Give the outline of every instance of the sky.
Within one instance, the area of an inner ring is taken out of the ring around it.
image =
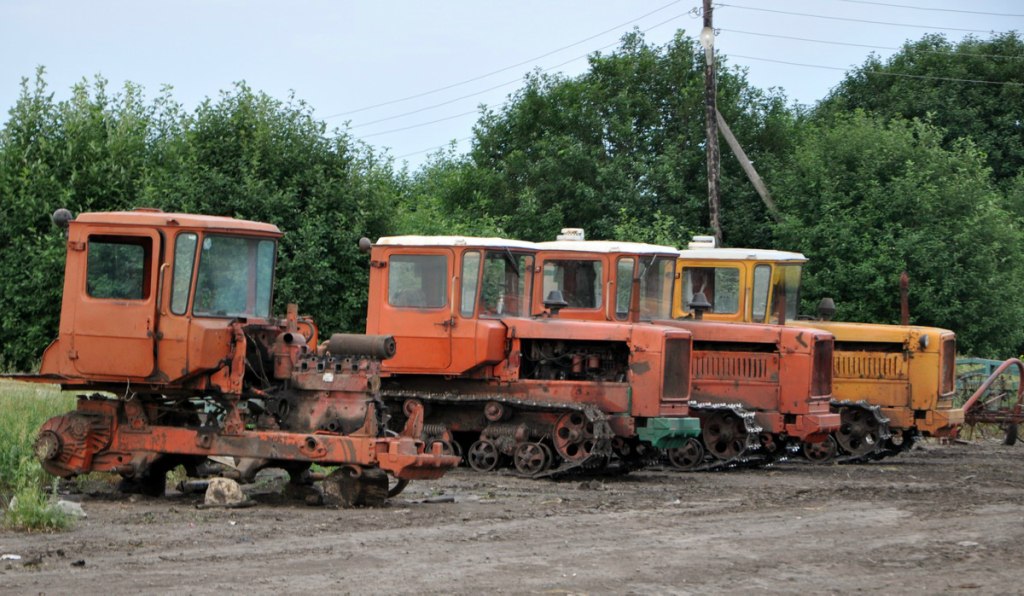
[[[588,53],[613,51],[624,33],[639,28],[650,44],[665,45],[679,29],[696,38],[702,26],[699,0],[520,0],[512,3],[483,0],[276,0],[91,0],[0,0],[0,122],[18,99],[22,77],[32,78],[38,65],[46,68],[45,80],[58,101],[69,97],[72,84],[101,75],[113,91],[128,81],[141,86],[150,100],[170,85],[174,99],[190,110],[240,81],[283,101],[293,92],[332,128],[349,127],[352,135],[416,169],[433,152],[455,140],[458,152],[466,151],[481,104],[499,108],[531,69],[573,76],[586,71]],[[810,105],[825,97],[850,69],[862,64],[871,52],[886,59],[903,43],[930,33],[944,33],[951,41],[1013,30],[1024,31],[1024,0],[738,0],[714,3],[715,45],[731,64],[746,67],[749,83],[761,88],[781,87],[792,102]]]

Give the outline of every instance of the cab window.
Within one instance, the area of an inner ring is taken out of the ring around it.
[[[740,299],[739,282],[740,273],[738,268],[730,267],[697,267],[684,269],[683,298],[683,308],[688,311],[692,310],[690,305],[696,293],[702,292],[712,307],[710,313],[734,314],[738,312]]]
[[[470,251],[464,254],[462,263],[460,313],[464,317],[472,317],[474,312],[481,262],[481,256],[479,251]]]
[[[206,235],[201,242],[193,310],[193,314],[199,316],[241,318],[253,317],[266,318],[270,313],[275,255],[276,246],[273,240],[217,235]]]
[[[197,233],[186,232],[178,234],[175,241],[174,264],[171,293],[171,312],[181,316],[187,312],[189,294],[191,287],[191,281],[197,244]]]
[[[753,322],[763,323],[766,319],[766,314],[768,303],[768,295],[771,283],[771,267],[768,265],[757,265],[754,269],[753,277],[752,318]]]
[[[534,259],[532,255],[516,253],[508,250],[499,250],[485,252],[480,295],[480,316],[528,316],[530,309],[530,293],[532,289],[532,278]]]
[[[635,259],[631,257],[626,257],[618,259],[616,267],[616,303],[615,307],[616,311],[615,315],[618,320],[625,320],[628,316],[628,312],[632,294],[632,283]]]
[[[390,306],[412,308],[439,308],[447,305],[447,280],[448,264],[446,255],[410,255],[400,254],[391,256],[389,261],[388,290],[388,302]]]
[[[602,304],[602,269],[600,261],[569,260],[553,260],[544,262],[542,295],[548,296],[550,292],[556,290],[560,291],[569,308],[578,308],[589,309],[600,308]]]
[[[86,282],[86,289],[89,296],[94,298],[122,300],[148,300],[150,288],[152,241],[149,237],[90,236],[88,243]]]
[[[772,322],[777,322],[778,316],[779,302],[784,301],[786,318],[792,320],[796,319],[798,310],[801,269],[801,265],[786,265],[778,267],[776,287],[773,293],[772,302],[772,310],[770,314]]]
[[[645,320],[671,319],[672,294],[675,275],[675,258],[658,257],[652,260],[650,258],[641,260],[640,281],[640,319]]]

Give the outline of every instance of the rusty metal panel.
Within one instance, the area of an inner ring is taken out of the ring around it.
[[[835,377],[845,379],[877,379],[904,380],[908,379],[909,369],[906,357],[901,353],[857,352],[845,352],[841,351],[836,353],[833,360]]]
[[[694,353],[693,370],[694,379],[712,379],[727,380],[738,379],[768,382],[778,375],[779,359],[777,354],[717,352],[707,351],[698,351]]]

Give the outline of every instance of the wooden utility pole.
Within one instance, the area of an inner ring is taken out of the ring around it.
[[[731,130],[719,111],[717,114],[717,123],[722,134],[725,138],[727,143],[737,158],[741,166],[758,193],[766,207],[771,217],[776,221],[780,221],[778,210],[775,204],[762,180],[740,144],[731,131]]]
[[[701,35],[701,40],[704,47],[706,60],[705,71],[706,142],[707,158],[708,193],[710,225],[718,246],[722,244],[722,235],[719,217],[720,208],[719,189],[719,171],[720,157],[718,141],[718,137],[715,66],[713,45],[714,35],[711,0],[703,0],[703,29]]]

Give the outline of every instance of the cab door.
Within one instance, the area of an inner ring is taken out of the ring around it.
[[[76,253],[75,259],[85,274],[80,276],[74,299],[74,312],[71,347],[68,356],[78,371],[85,376],[145,378],[154,374],[157,325],[157,296],[158,274],[162,247],[161,236],[157,230],[116,227],[91,226],[79,229],[69,239],[69,253]]]
[[[371,308],[378,311],[376,317],[370,316],[367,322],[374,321],[373,328],[368,325],[368,332],[395,336],[398,351],[394,357],[384,362],[385,370],[397,372],[445,373],[452,362],[452,331],[455,324],[452,290],[455,284],[454,253],[450,248],[424,249],[401,249],[387,252],[379,267],[383,269],[380,276],[383,286]]]

